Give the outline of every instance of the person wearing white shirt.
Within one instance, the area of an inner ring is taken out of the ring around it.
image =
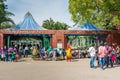
[[[94,64],[96,51],[94,47],[94,44],[92,44],[90,48],[89,47],[88,51],[90,55],[90,68],[94,68]]]

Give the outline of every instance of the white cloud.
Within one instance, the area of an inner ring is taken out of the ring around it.
[[[12,17],[16,24],[17,24],[24,19],[25,12],[26,14],[29,10],[30,11],[34,18],[37,22],[38,24],[42,25],[43,20],[45,20],[51,18],[56,21],[64,22],[71,26],[73,25],[73,21],[72,23],[70,17],[71,17],[68,11],[68,0],[28,0],[30,1],[26,0],[9,0],[7,1],[8,9],[9,11],[14,13],[15,15],[16,16]]]

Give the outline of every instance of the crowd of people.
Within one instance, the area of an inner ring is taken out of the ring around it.
[[[94,62],[96,58],[98,61],[98,66],[100,66],[100,68],[104,70],[104,69],[110,67],[108,66],[113,67],[114,64],[120,64],[120,46],[114,43],[115,44],[110,45],[106,43],[103,43],[105,44],[102,44],[98,47],[97,52],[95,48],[94,49],[94,44],[93,46],[92,44],[88,51],[90,54],[90,67],[93,68],[95,67]]]
[[[19,48],[15,46],[13,47],[11,47],[7,49],[5,45],[4,47],[0,49],[0,60],[2,61],[9,62],[7,61],[15,62],[22,58],[28,58],[28,57],[33,59],[36,60],[64,60],[65,58],[66,53],[64,49],[61,48],[61,49],[50,48],[46,50],[44,49],[46,48],[39,48],[36,46],[28,46],[22,47],[20,46]]]
[[[95,48],[93,44],[90,46],[88,50],[84,51],[77,49],[75,50],[71,49],[70,45],[68,45],[66,50],[65,50],[61,48],[57,49],[58,48],[50,48],[46,50],[44,49],[46,48],[39,48],[36,46],[26,46],[24,47],[20,46],[19,48],[15,46],[13,47],[11,47],[7,49],[5,45],[4,47],[0,49],[0,60],[2,61],[9,62],[7,61],[13,62],[17,62],[19,59],[24,58],[30,57],[31,58],[34,60],[47,60],[45,61],[52,60],[56,60],[54,61],[61,60],[65,60],[66,58],[66,61],[71,61],[71,59],[80,58],[90,57],[90,68],[94,68],[95,67],[94,63],[96,59],[98,62],[98,66],[100,66],[100,68],[104,70],[106,65],[106,67],[109,67],[109,64],[112,68],[114,64],[120,64],[120,46],[116,44],[108,45],[110,44],[105,43],[103,44],[102,44],[97,48]]]
[[[40,48],[36,45],[30,46],[32,45],[27,46],[29,45],[23,46],[19,46],[19,47],[15,45],[16,46],[13,46],[7,49],[5,45],[4,47],[0,49],[0,60],[2,61],[9,62],[7,61],[15,62],[22,58],[28,58],[28,57],[34,60],[47,60],[45,61],[49,60],[53,60],[57,61],[60,60],[64,60],[66,59],[68,61],[72,59],[81,58],[85,58],[87,54],[87,53],[88,52],[77,49],[72,49],[70,45],[67,45],[67,49],[65,50],[62,48],[51,48],[51,47],[46,50],[43,46],[43,48]]]

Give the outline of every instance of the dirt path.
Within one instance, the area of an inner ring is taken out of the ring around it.
[[[120,75],[120,67],[118,66],[113,67],[115,68],[108,68],[104,70],[102,70],[99,68],[97,68],[93,69],[89,68],[89,59],[78,59],[80,60],[75,60],[71,62],[61,61],[35,61],[29,60],[21,62],[0,62],[0,80],[118,80]]]

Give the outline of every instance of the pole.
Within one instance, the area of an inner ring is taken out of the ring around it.
[[[10,45],[10,36],[8,36],[7,42],[7,46],[9,49]]]

